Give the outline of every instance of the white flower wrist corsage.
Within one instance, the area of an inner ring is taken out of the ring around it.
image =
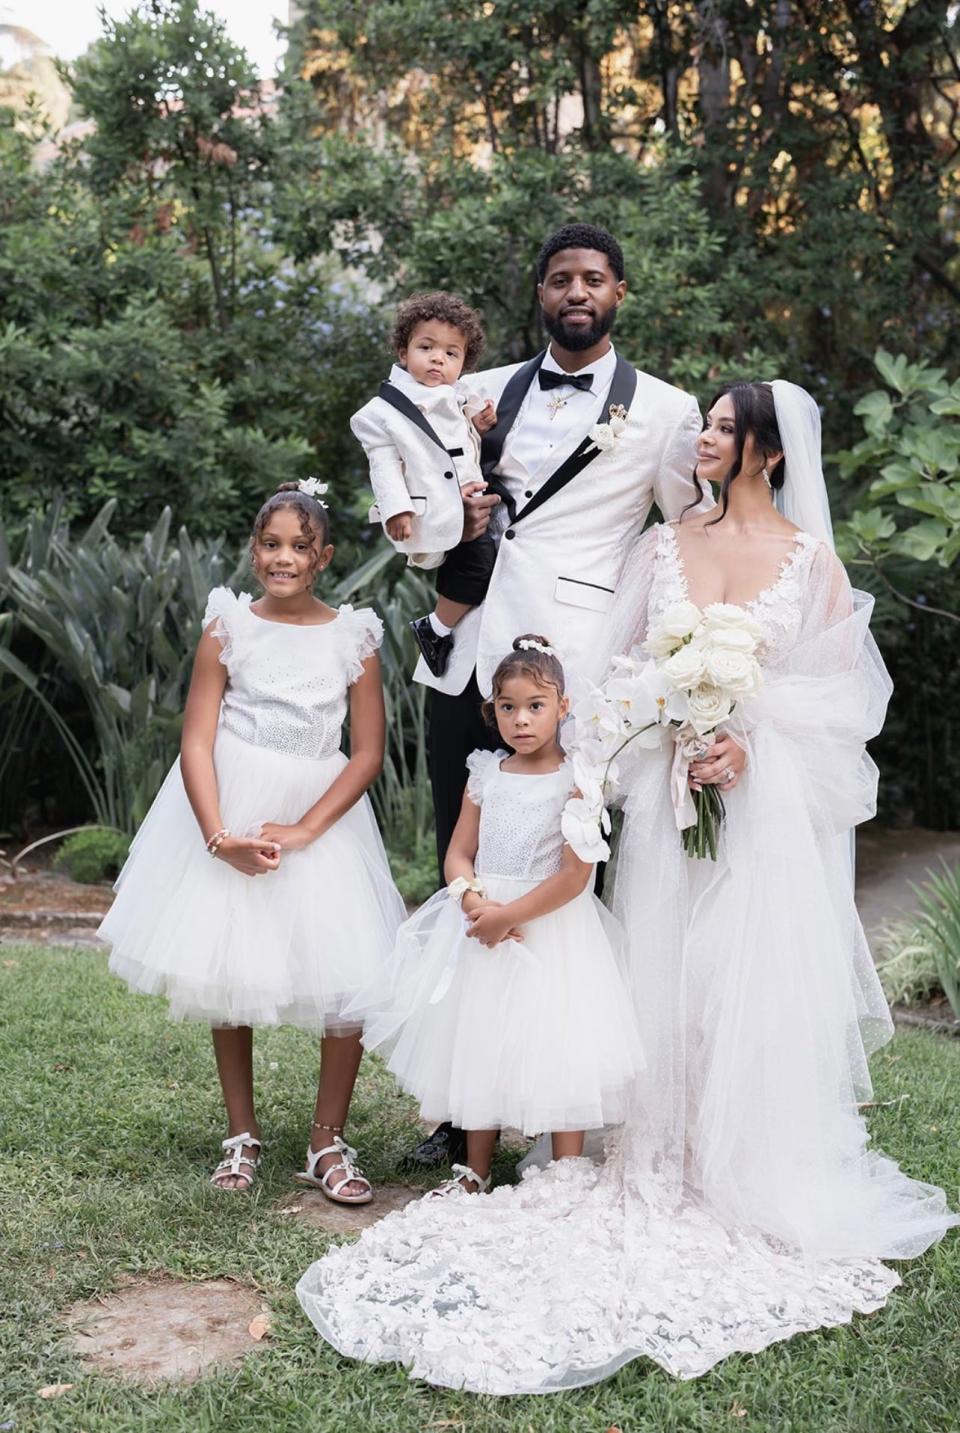
[[[447,889],[448,896],[458,904],[462,903],[463,898],[467,892],[472,892],[482,896],[486,894],[483,884],[477,879],[469,880],[463,876],[458,876],[448,884]]]

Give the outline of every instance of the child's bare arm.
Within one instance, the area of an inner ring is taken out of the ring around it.
[[[561,870],[543,881],[526,894],[498,907],[488,903],[475,912],[467,933],[485,945],[495,945],[508,936],[509,932],[519,930],[527,922],[561,908],[581,894],[591,879],[595,866],[582,861],[566,844],[563,849]]]

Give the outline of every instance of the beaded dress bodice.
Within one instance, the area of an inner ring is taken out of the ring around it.
[[[371,609],[355,610],[348,604],[339,607],[337,617],[324,624],[297,625],[265,620],[252,611],[250,594],[235,595],[223,587],[211,591],[203,624],[214,622],[212,630],[222,643],[221,660],[229,671],[219,720],[222,728],[254,745],[297,757],[319,761],[339,751],[349,686],[362,674],[362,661],[376,650],[382,638],[382,622]]]
[[[820,540],[803,531],[797,534],[794,545],[781,564],[777,578],[749,602],[741,605],[759,624],[763,632],[757,654],[761,666],[773,665],[794,647],[801,627],[803,585]],[[649,605],[650,621],[672,603],[689,600],[688,584],[680,554],[674,525],[662,523],[657,530],[658,535],[654,574]]]
[[[468,759],[469,777],[467,791],[471,800],[481,807],[479,845],[475,866],[478,875],[509,877],[529,881],[541,881],[556,873],[561,867],[564,838],[561,832],[561,813],[574,788],[571,764],[565,761],[555,772],[542,775],[527,775],[501,770],[501,763],[509,758],[509,752],[502,750],[496,752],[476,751]]]

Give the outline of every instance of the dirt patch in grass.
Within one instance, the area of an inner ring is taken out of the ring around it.
[[[232,1362],[263,1347],[265,1325],[262,1298],[254,1291],[228,1279],[193,1282],[163,1279],[130,1284],[112,1295],[75,1305],[66,1316],[74,1352],[98,1370],[140,1383],[185,1382],[195,1380],[214,1365]]]
[[[18,880],[0,879],[0,920],[4,914],[16,911],[87,912],[102,916],[110,907],[113,897],[112,887],[108,884],[81,884],[49,871],[24,873]]]
[[[376,1223],[388,1213],[401,1208],[424,1193],[424,1189],[401,1184],[376,1184],[374,1201],[364,1205],[347,1206],[334,1204],[318,1190],[307,1188],[286,1200],[279,1211],[283,1214],[299,1219],[310,1226],[318,1228],[329,1234],[345,1236],[358,1233]]]

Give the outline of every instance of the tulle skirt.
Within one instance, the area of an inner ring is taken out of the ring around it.
[[[184,788],[178,759],[170,771],[134,841],[116,885],[116,899],[99,930],[112,947],[110,969],[137,992],[167,996],[171,1017],[197,1019],[224,1026],[293,1024],[313,1031],[337,1034],[360,1028],[367,1006],[382,1006],[388,959],[405,908],[394,886],[369,801],[364,797],[308,848],[285,854],[277,871],[250,878],[207,854]],[[347,764],[342,752],[320,760],[306,760],[247,743],[221,727],[216,738],[214,757],[223,823],[235,834],[256,834],[263,821],[293,824],[322,796]]]
[[[450,1119],[462,1129],[517,1128],[527,1134],[596,1128],[622,1120],[628,1088],[643,1062],[628,990],[621,969],[619,926],[588,890],[560,909],[523,926],[524,942],[506,941],[490,950],[468,936],[460,907],[441,890],[400,928],[393,964],[393,990],[386,1009],[368,1019],[363,1043],[380,1048],[399,1083],[419,1100],[425,1119]],[[484,875],[489,898],[507,902],[529,891],[537,882]]]

